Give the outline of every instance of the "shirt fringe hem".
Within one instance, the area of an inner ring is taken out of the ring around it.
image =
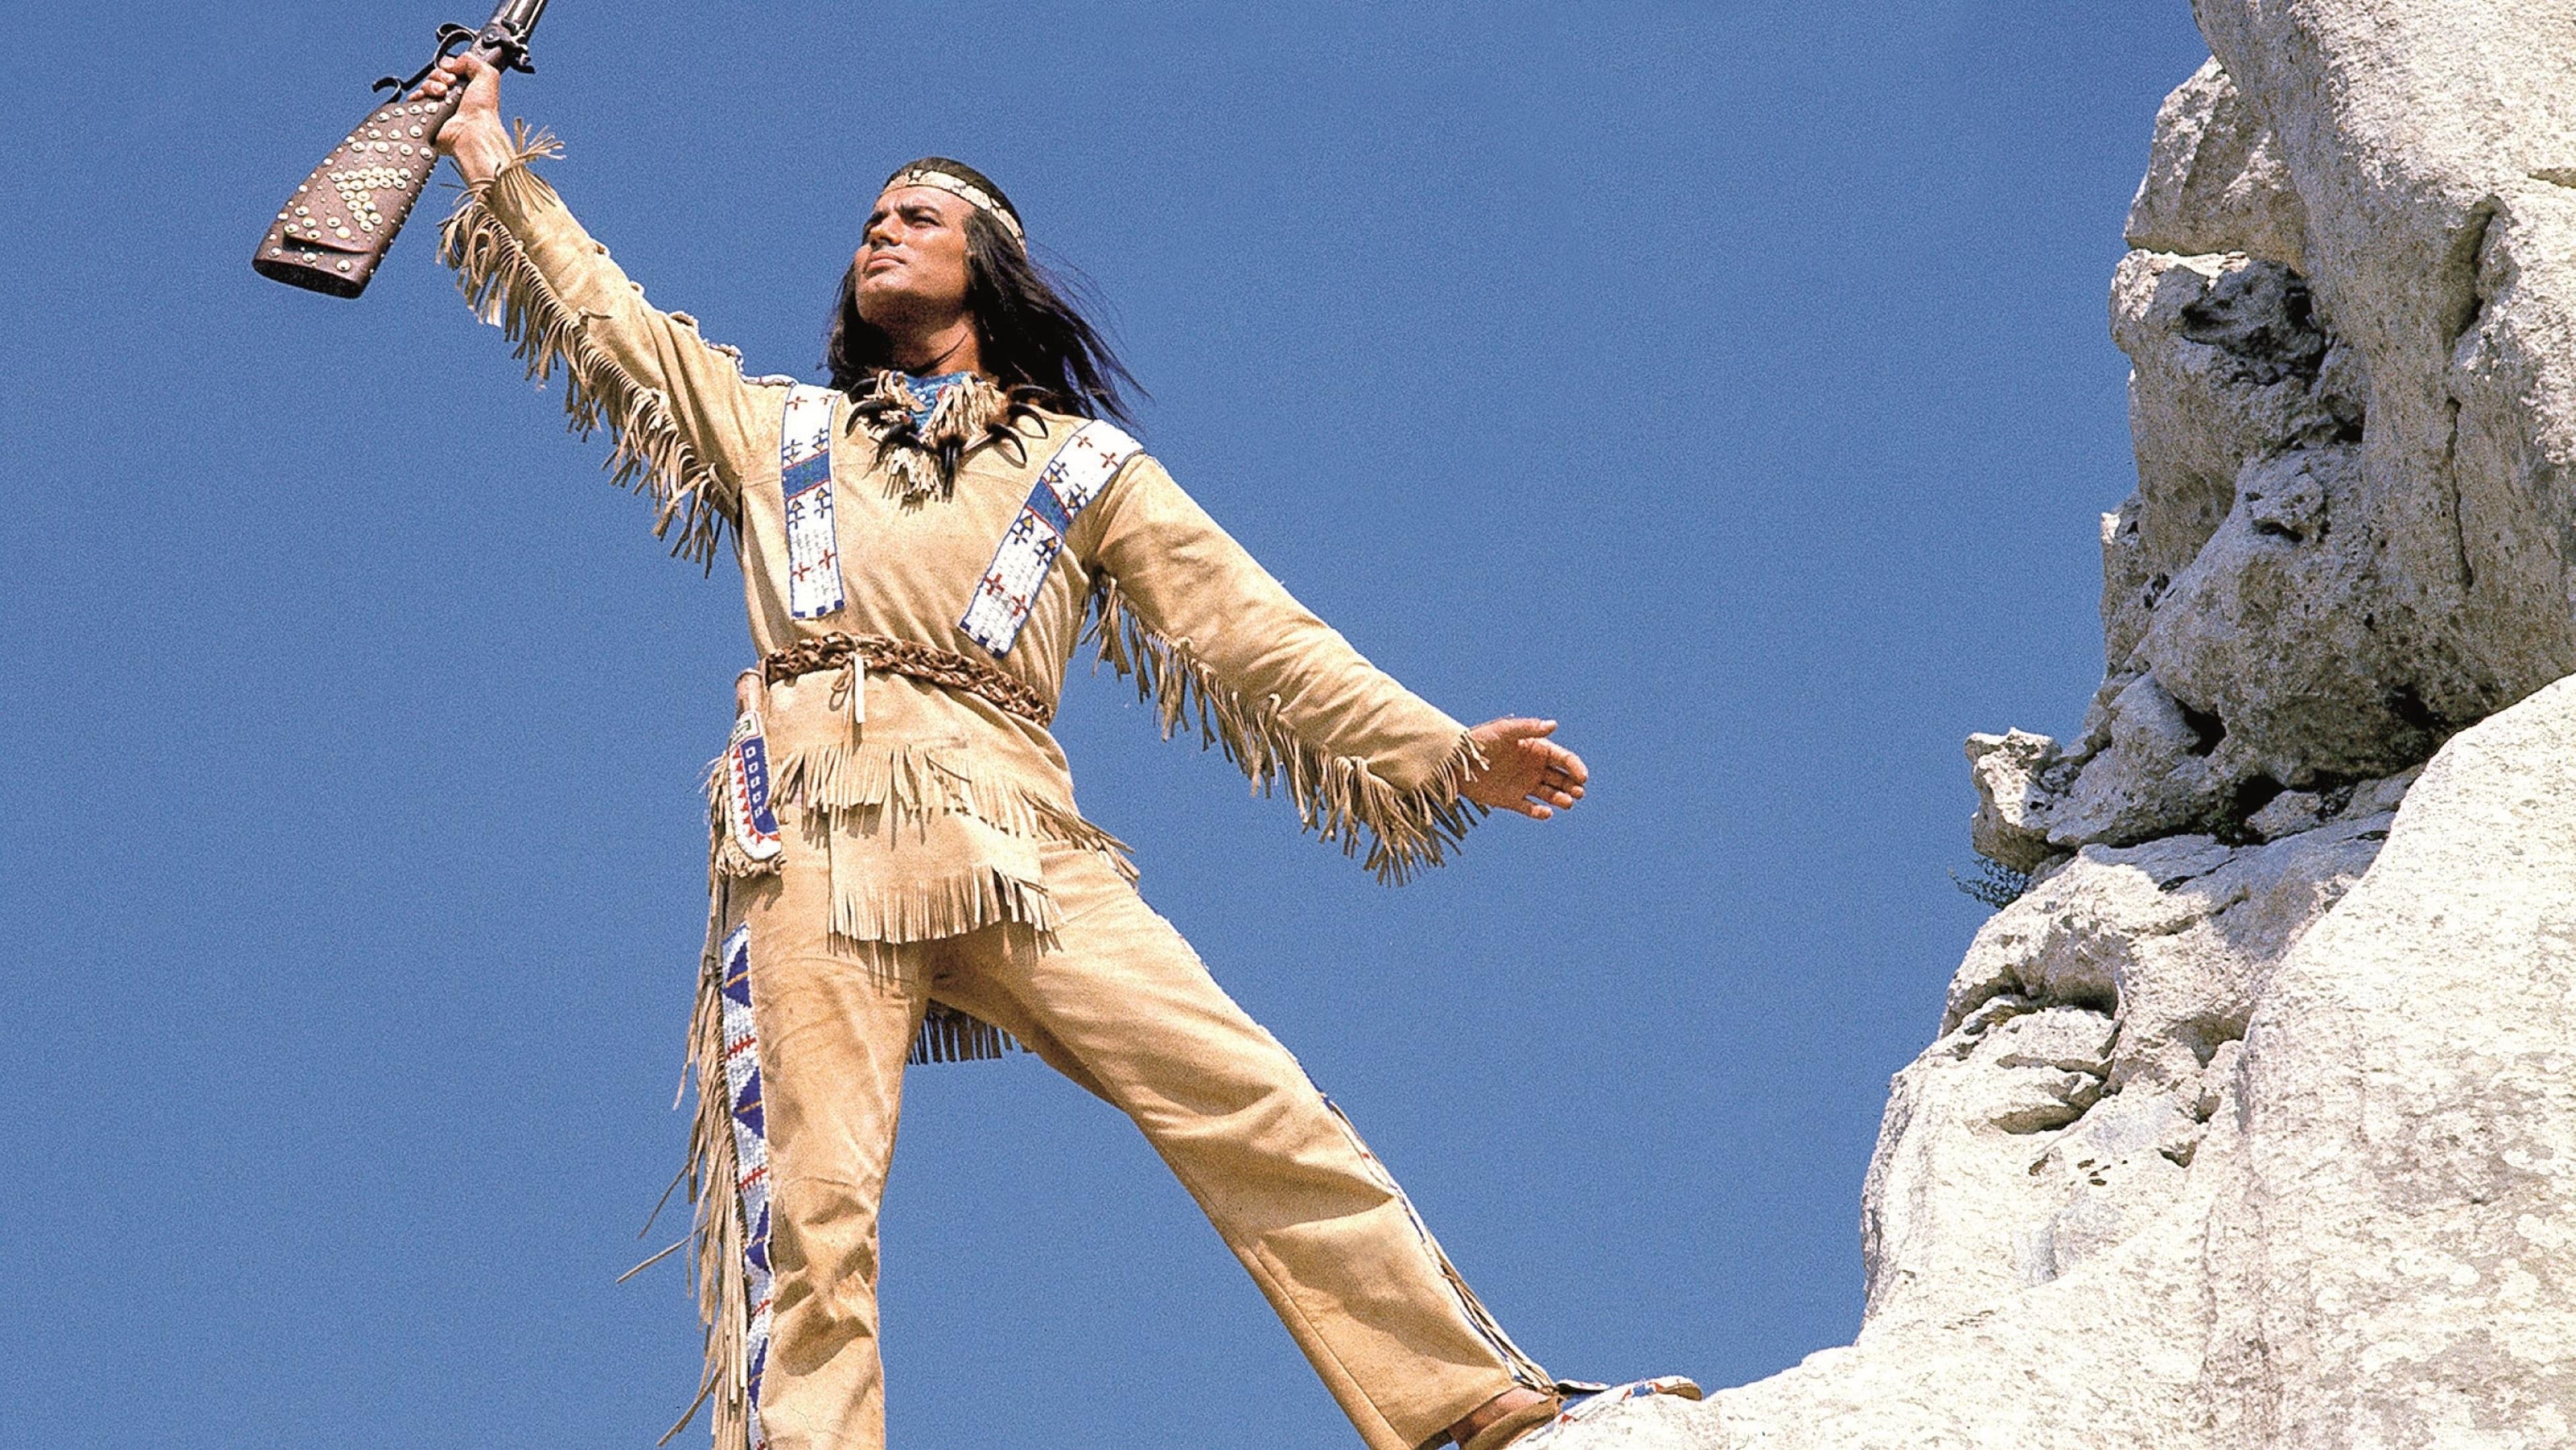
[[[1070,809],[1021,786],[994,781],[977,765],[971,748],[935,745],[878,746],[833,744],[792,750],[777,769],[777,802],[825,814],[859,816],[890,812],[899,820],[944,814],[964,814],[1016,837],[1051,841],[1107,855],[1127,881],[1137,879],[1128,844]]]
[[[1024,925],[1048,937],[1061,925],[1061,911],[1042,884],[1018,879],[990,866],[976,866],[941,879],[909,881],[894,889],[871,891],[848,889],[834,883],[830,934],[841,942],[865,950],[870,943],[906,943],[944,939],[1006,922]]]

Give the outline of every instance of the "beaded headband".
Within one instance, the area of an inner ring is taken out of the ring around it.
[[[929,158],[907,165],[889,177],[880,193],[905,186],[923,186],[945,191],[960,198],[998,221],[1024,247],[1026,242],[1023,226],[1012,205],[989,181],[960,164],[941,158]]]

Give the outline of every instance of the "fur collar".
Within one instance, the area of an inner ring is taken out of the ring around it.
[[[887,472],[894,495],[909,505],[949,498],[962,455],[992,434],[1006,431],[1013,409],[1011,398],[992,382],[977,374],[960,374],[952,380],[922,380],[891,370],[879,372],[870,388],[853,401],[853,420],[877,445],[877,464]]]

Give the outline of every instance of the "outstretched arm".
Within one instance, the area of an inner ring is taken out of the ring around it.
[[[1573,753],[1547,739],[1554,722],[1506,718],[1469,730],[1383,673],[1293,597],[1171,480],[1158,461],[1146,456],[1132,462],[1085,518],[1075,544],[1104,579],[1103,652],[1161,705],[1167,730],[1197,718],[1258,783],[1285,785],[1309,824],[1349,844],[1360,827],[1375,837],[1369,863],[1391,880],[1443,859],[1485,806],[1545,820],[1581,797],[1585,768]]]
[[[512,144],[499,119],[499,71],[467,54],[444,60],[415,94],[435,100],[464,87],[459,109],[433,140],[467,180],[467,194],[445,227],[444,250],[468,297],[487,318],[505,326],[536,377],[565,373],[565,403],[578,432],[605,423],[616,436],[615,467],[621,480],[637,479],[657,502],[657,534],[678,523],[677,553],[711,559],[722,524],[738,519],[740,488],[774,461],[784,391],[748,385],[732,352],[706,342],[689,316],[656,310],[525,162],[543,143]]]

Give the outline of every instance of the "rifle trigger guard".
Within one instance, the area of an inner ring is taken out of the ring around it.
[[[406,79],[387,75],[371,84],[371,90],[392,90],[398,99],[420,85],[437,69],[438,63],[456,53],[455,48],[460,44],[469,44],[477,38],[475,31],[468,27],[451,22],[442,25],[438,32],[438,46],[432,60]]]

